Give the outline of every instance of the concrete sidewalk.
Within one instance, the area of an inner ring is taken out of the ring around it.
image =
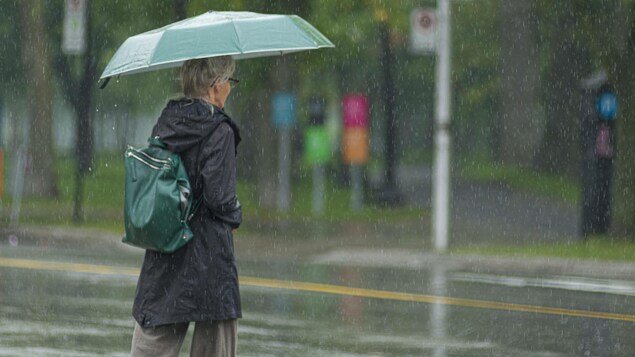
[[[276,236],[266,233],[242,233],[238,230],[235,235],[236,254],[239,266],[241,261],[338,266],[423,271],[442,266],[447,270],[507,275],[512,274],[524,276],[561,275],[608,279],[631,279],[635,274],[635,263],[567,259],[548,257],[523,257],[450,254],[438,254],[427,249],[415,239],[397,240],[386,237],[382,240],[377,237],[360,235],[353,230],[349,234],[301,236],[280,230]],[[18,228],[0,228],[0,250],[8,252],[12,245],[11,240],[21,246],[48,247],[63,248],[67,246],[92,250],[101,250],[142,256],[143,250],[120,243],[122,235],[96,230],[68,227],[49,227],[23,226]]]

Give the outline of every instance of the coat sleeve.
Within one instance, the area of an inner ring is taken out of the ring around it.
[[[204,184],[204,203],[214,216],[228,224],[233,228],[238,228],[242,221],[242,210],[236,194],[236,151],[234,134],[230,126],[225,123],[221,123],[208,140],[208,147],[211,147],[211,151],[204,150],[206,155],[203,160],[201,173]]]

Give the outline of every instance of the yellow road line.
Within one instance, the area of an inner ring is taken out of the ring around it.
[[[499,302],[493,301],[471,299],[455,298],[442,296],[406,293],[348,287],[342,286],[291,281],[285,281],[248,277],[241,277],[241,284],[271,288],[306,291],[380,299],[450,305],[465,307],[521,312],[526,312],[544,314],[581,317],[612,320],[635,322],[635,315],[569,309]]]
[[[635,315],[559,308],[471,299],[455,298],[442,296],[397,292],[349,287],[336,285],[260,278],[245,276],[240,276],[241,285],[243,285],[274,289],[279,289],[311,292],[399,301],[449,305],[475,308],[565,316],[635,322]],[[108,275],[115,275],[138,276],[140,269],[122,267],[88,264],[5,258],[0,258],[0,267],[11,268],[75,272]]]

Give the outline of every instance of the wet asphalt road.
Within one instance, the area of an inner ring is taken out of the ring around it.
[[[527,269],[509,262],[500,266],[460,264],[461,258],[431,255],[403,240],[404,249],[387,250],[379,244],[368,243],[364,249],[356,247],[354,239],[344,245],[323,237],[313,239],[264,235],[237,236],[237,250],[241,279],[244,317],[239,324],[239,356],[635,356],[635,282],[629,279],[629,269],[608,279],[583,277],[570,271],[541,268]],[[18,246],[11,246],[6,238],[0,239],[0,356],[128,356],[133,323],[130,313],[138,269],[142,256],[141,251],[124,247],[109,238],[107,243],[20,238]],[[186,340],[182,356],[188,352]]]

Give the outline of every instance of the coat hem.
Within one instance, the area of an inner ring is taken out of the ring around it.
[[[242,318],[242,314],[239,311],[237,314],[233,314],[220,316],[209,314],[195,314],[187,316],[183,316],[178,318],[174,317],[175,318],[166,317],[168,318],[155,319],[157,320],[151,322],[143,315],[137,315],[133,314],[133,317],[140,326],[144,328],[152,328],[160,326],[167,325],[189,322],[206,321],[218,321],[239,319]]]

